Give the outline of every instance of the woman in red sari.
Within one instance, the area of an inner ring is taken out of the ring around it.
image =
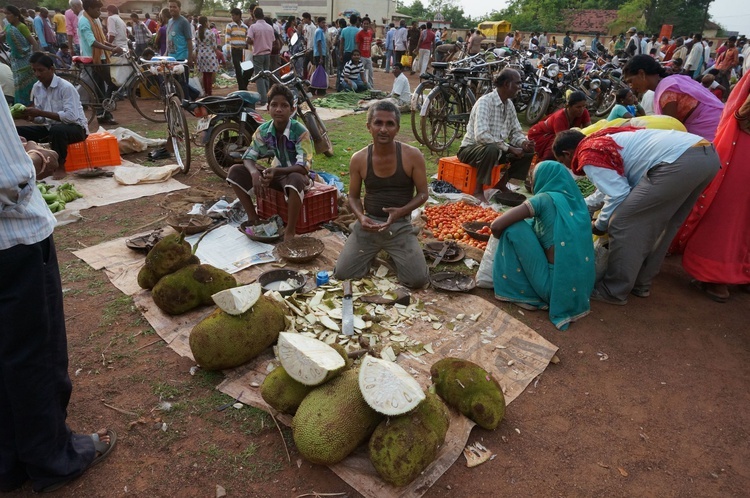
[[[539,162],[547,160],[556,160],[552,151],[552,145],[557,134],[575,127],[582,128],[590,125],[591,121],[589,113],[586,107],[586,97],[584,93],[580,91],[574,91],[568,97],[565,107],[555,112],[542,121],[529,128],[528,139],[534,142],[536,155]]]
[[[747,159],[750,155],[750,72],[744,76],[733,90],[722,115],[714,143],[723,167],[704,192],[674,242],[684,247],[683,267],[695,279],[693,283],[707,293],[710,298],[718,302],[726,302],[729,297],[728,285],[738,285],[745,290],[750,290],[750,225],[750,164]]]

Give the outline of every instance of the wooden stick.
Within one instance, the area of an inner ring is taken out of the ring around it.
[[[161,338],[159,338],[155,340],[135,349],[134,351],[138,351],[157,343],[164,340]]]
[[[272,418],[276,426],[279,431],[287,456],[288,460],[288,463],[291,463],[290,453],[289,453],[285,439],[282,431],[273,413],[271,413]]]
[[[133,230],[136,234],[137,233],[142,229],[164,220],[169,216],[165,215],[153,221],[138,227]]]
[[[109,404],[105,402],[103,402],[104,406],[105,406],[118,412],[126,415],[135,417],[138,415],[137,414],[117,407]]]

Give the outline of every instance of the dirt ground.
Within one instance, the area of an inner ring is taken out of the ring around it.
[[[735,292],[727,304],[714,303],[691,286],[678,257],[668,258],[649,299],[632,298],[624,308],[593,302],[591,314],[562,333],[553,328],[545,313],[522,311],[511,305],[497,304],[559,347],[559,363],[553,364],[510,406],[500,427],[492,432],[475,428],[468,441],[480,441],[498,457],[472,470],[465,467],[462,456],[425,495],[429,497],[530,496],[660,496],[747,496],[750,486],[749,397],[750,373],[749,295]],[[110,459],[56,493],[62,497],[166,496],[213,497],[219,484],[230,496],[293,497],[336,492],[331,496],[360,496],[327,468],[301,461],[286,428],[282,436],[269,416],[253,408],[215,410],[231,399],[214,390],[222,375],[189,372],[192,362],[177,355],[158,338],[129,298],[112,286],[102,271],[95,271],[73,255],[71,251],[162,225],[169,196],[162,195],[83,211],[84,220],[57,229],[55,235],[63,282],[73,394],[67,423],[77,432],[91,432],[104,425],[118,430],[119,442]],[[189,175],[176,178],[189,185],[230,193],[206,167],[199,169],[200,156]],[[115,114],[121,125],[139,119],[126,102]],[[389,89],[393,77],[377,72],[377,89]],[[494,302],[491,292],[478,289],[472,292]],[[31,495],[29,484],[9,497]],[[128,159],[143,162],[144,153]],[[171,410],[163,410],[162,402],[171,402]],[[288,462],[283,441],[288,445],[291,458]]]

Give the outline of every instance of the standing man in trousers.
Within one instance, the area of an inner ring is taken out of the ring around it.
[[[253,45],[253,62],[254,70],[259,72],[265,70],[270,70],[270,58],[274,40],[275,40],[275,33],[273,27],[266,23],[263,10],[259,7],[255,7],[252,14],[256,21],[248,28],[247,37]],[[261,97],[259,110],[264,110],[267,105],[268,81],[263,78],[259,78],[256,84]]]
[[[241,64],[243,61],[244,51],[247,46],[247,34],[248,28],[242,20],[242,11],[238,8],[232,8],[231,13],[232,21],[227,24],[225,33],[227,41],[230,47],[232,64],[235,70],[236,77],[238,84],[238,90],[247,90],[248,81],[242,71]]]

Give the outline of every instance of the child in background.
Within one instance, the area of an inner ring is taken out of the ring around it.
[[[617,99],[617,103],[608,116],[606,121],[612,121],[619,118],[629,119],[636,116],[642,116],[646,114],[638,103],[637,105],[637,100],[632,91],[628,88],[625,88],[618,91],[616,99]]]
[[[361,61],[361,55],[359,49],[354,49],[351,53],[351,58],[344,67],[342,74],[342,85],[345,91],[349,91],[362,92],[368,89],[368,85],[364,82],[365,74],[364,64]]]
[[[69,69],[72,65],[72,55],[68,46],[67,43],[62,43],[59,49],[56,54],[57,58],[55,61],[55,67],[58,69]]]

